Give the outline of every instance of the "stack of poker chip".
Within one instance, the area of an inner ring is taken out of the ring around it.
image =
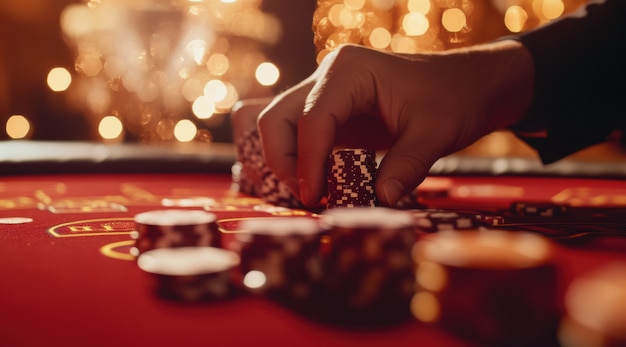
[[[410,314],[409,308],[411,299],[414,293],[415,271],[411,253],[416,240],[416,235],[412,225],[412,217],[407,212],[380,207],[362,208],[343,208],[326,210],[321,214],[320,225],[327,233],[328,241],[323,254],[324,281],[323,285],[326,301],[333,308],[331,317],[340,323],[357,324],[387,324],[408,318]]]
[[[557,270],[554,258],[554,247],[548,239],[536,234],[521,231],[509,232],[483,228],[479,230],[461,232],[447,231],[424,235],[417,243],[413,253],[417,268],[416,277],[417,289],[411,304],[411,310],[415,318],[422,322],[434,324],[479,346],[556,346],[556,330],[559,317],[558,292],[556,274]]]
[[[172,209],[170,210],[157,210],[140,213],[135,216],[136,232],[131,235],[135,240],[135,246],[132,251],[136,256],[152,249],[180,247],[201,246],[221,247],[221,233],[218,229],[216,215],[205,211],[195,210]]]
[[[513,214],[517,216],[528,216],[547,217],[562,216],[567,215],[569,210],[569,206],[560,204],[547,203],[533,202],[512,202],[510,209]]]
[[[328,188],[327,203],[327,208],[346,207],[372,207],[376,205],[376,197],[374,189],[374,182],[376,178],[377,167],[375,151],[364,149],[346,149],[334,151],[329,157],[328,162],[328,169],[327,184]]]
[[[240,269],[244,290],[253,293],[264,294],[283,303],[297,307],[311,301],[316,293],[322,278],[322,273],[320,253],[320,245],[321,231],[316,220],[306,217],[289,218],[273,217],[266,217],[247,220],[241,224],[242,231],[236,235],[237,247],[241,261]]]
[[[137,262],[139,268],[152,275],[155,292],[162,297],[172,300],[189,302],[222,300],[231,297],[235,291],[232,279],[233,273],[239,263],[239,257],[235,252],[213,247],[180,247],[178,248],[162,248],[150,250],[143,253],[138,257]]]
[[[265,202],[279,206],[294,208],[300,208],[302,205],[285,184],[279,180],[277,176],[269,169],[265,163],[261,139],[257,129],[244,133],[236,142],[237,154],[240,165],[236,163],[233,167],[233,181],[242,193],[261,197]]]
[[[415,226],[419,231],[428,232],[434,232],[448,230],[461,230],[474,229],[478,227],[477,217],[473,215],[460,213],[454,211],[438,209],[414,209],[408,211],[413,216]]]

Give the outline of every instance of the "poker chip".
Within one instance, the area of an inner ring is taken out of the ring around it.
[[[294,208],[299,208],[303,207],[299,200],[293,195],[287,185],[285,184],[266,166],[263,152],[262,143],[258,131],[254,129],[243,134],[241,138],[236,140],[237,156],[240,164],[234,165],[231,170],[233,179],[233,189],[237,189],[241,192],[247,194],[261,197],[265,202],[279,206]]]
[[[5,218],[0,218],[0,224],[24,224],[33,222],[33,219],[28,217],[7,217]]]
[[[562,216],[567,214],[570,208],[566,205],[549,203],[531,202],[519,202],[513,202],[510,209],[513,214],[519,216],[534,216],[545,217]]]
[[[565,301],[565,313],[559,328],[559,340],[562,347],[573,347],[594,346],[598,347],[621,346],[626,346],[626,262],[613,262],[596,269],[574,280],[566,290]]]
[[[241,225],[242,231],[236,235],[237,246],[241,261],[240,270],[244,289],[252,293],[263,294],[287,304],[301,304],[311,299],[318,289],[322,276],[320,253],[320,243],[321,231],[316,220],[306,217],[285,218],[277,217],[268,217],[246,220]]]
[[[414,291],[415,278],[411,252],[415,242],[415,233],[412,226],[412,216],[404,211],[378,207],[368,208],[341,208],[326,210],[320,215],[320,224],[327,233],[329,242],[323,255],[324,280],[323,285],[328,301],[333,308],[333,319],[349,321],[366,324],[381,324],[404,319],[409,316],[409,303]]]
[[[479,346],[519,346],[556,345],[556,329],[559,317],[559,310],[557,302],[557,270],[554,261],[554,247],[549,240],[536,234],[524,232],[508,232],[482,228],[477,230],[462,232],[443,232],[424,235],[417,244],[413,253],[417,269],[416,276],[417,290],[411,302],[411,312],[420,321],[433,324]]]
[[[335,151],[329,156],[328,161],[327,188],[328,186],[327,203],[327,208],[346,207],[372,207],[376,205],[376,197],[374,189],[374,182],[376,177],[377,167],[375,151],[363,149],[344,149]]]
[[[171,209],[169,210],[157,210],[140,213],[135,216],[136,232],[131,235],[136,241],[133,252],[136,256],[151,249],[163,248],[197,246],[204,246],[221,247],[221,234],[218,228],[215,215],[206,211],[194,210]]]
[[[415,209],[409,210],[414,220],[414,224],[417,229],[424,232],[433,232],[445,230],[460,230],[473,229],[477,227],[477,221],[475,216],[462,214],[452,211],[437,209]]]
[[[212,247],[181,247],[179,248],[165,248],[149,250],[141,254],[137,260],[138,267],[145,272],[153,275],[154,287],[157,294],[168,299],[183,301],[194,301],[217,300],[228,298],[235,292],[232,283],[232,272],[239,263],[239,258],[235,252]]]
[[[257,195],[255,189],[254,183],[251,181],[243,170],[243,162],[237,161],[231,166],[231,190],[243,193],[248,195],[255,196]]]

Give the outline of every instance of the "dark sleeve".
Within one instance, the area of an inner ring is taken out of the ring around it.
[[[545,131],[546,137],[528,138],[520,136],[538,151],[543,162],[550,163],[581,149],[603,141],[615,130],[624,130],[626,121],[626,0],[608,0],[604,1],[593,1],[573,14],[550,24],[522,34],[518,38],[532,54],[534,60],[536,84],[532,103],[525,121],[512,130],[525,130],[524,126],[541,124]]]

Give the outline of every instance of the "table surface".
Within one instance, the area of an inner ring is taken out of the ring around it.
[[[429,346],[468,346],[472,345],[435,327],[412,320],[391,326],[362,330],[333,325],[301,315],[262,297],[240,296],[226,302],[189,305],[167,301],[153,294],[149,276],[139,270],[128,251],[132,243],[130,232],[135,229],[132,217],[138,212],[164,208],[162,204],[186,204],[213,199],[210,210],[217,214],[223,231],[236,232],[238,219],[279,215],[286,217],[307,212],[299,211],[277,211],[256,198],[244,196],[230,190],[230,176],[225,174],[173,173],[117,173],[91,174],[17,175],[0,177],[0,218],[31,218],[33,222],[21,224],[0,224],[0,307],[1,345],[164,345],[168,344],[189,345],[211,344],[224,345],[309,345],[414,346],[417,340]],[[575,197],[591,203],[601,198],[616,205],[626,205],[626,180],[577,178],[457,176],[452,178],[455,187],[509,187],[499,196],[456,196],[443,200],[442,204],[480,206],[506,204],[516,197],[534,198]],[[561,292],[575,277],[615,260],[626,260],[626,239],[623,235],[572,237],[557,241]]]

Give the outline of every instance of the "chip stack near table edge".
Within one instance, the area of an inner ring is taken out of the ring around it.
[[[138,267],[147,273],[153,275],[154,287],[155,292],[162,297],[176,301],[190,302],[223,300],[232,296],[235,292],[232,279],[233,271],[239,264],[239,257],[235,252],[213,247],[181,247],[177,248],[162,248],[150,250],[143,253],[136,259]]]
[[[376,151],[365,149],[343,149],[341,150],[335,150],[328,158],[328,166],[327,185],[328,189],[327,202],[327,208],[348,207],[371,207],[376,206],[376,195],[374,189],[374,184],[377,172]]]
[[[157,210],[149,211],[137,214],[134,219],[135,220],[136,232],[130,236],[135,239],[135,244],[132,251],[135,256],[152,249],[197,246],[202,246],[221,247],[221,233],[217,225],[217,218],[215,214],[199,210],[194,210],[172,209],[170,210]]]

